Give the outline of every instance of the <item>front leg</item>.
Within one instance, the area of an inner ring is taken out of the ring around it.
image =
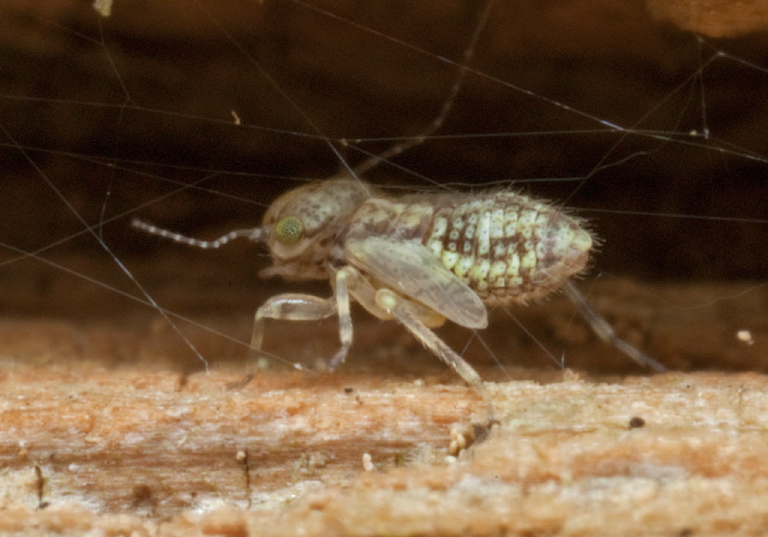
[[[248,360],[257,358],[262,348],[264,332],[264,320],[268,318],[282,320],[307,321],[324,319],[336,313],[336,304],[333,298],[325,299],[311,295],[303,294],[287,293],[272,297],[256,310]],[[247,385],[254,377],[255,373],[248,373],[241,380],[227,384],[227,389],[240,389]]]
[[[311,295],[303,294],[287,293],[272,297],[256,310],[250,347],[251,353],[256,354],[262,349],[264,333],[264,322],[266,318],[279,320],[302,321],[322,320],[331,316],[336,313],[336,305],[333,299],[324,299]]]
[[[339,329],[341,344],[341,348],[331,360],[329,368],[333,370],[343,362],[352,344],[353,329],[350,312],[350,302],[347,282],[351,268],[345,267],[335,273],[334,296],[327,299],[305,294],[288,293],[275,296],[266,301],[257,311],[255,315],[253,331],[250,346],[251,354],[258,354],[262,347],[263,343],[265,319],[270,319],[296,321],[309,321],[325,319],[335,314],[339,315]]]

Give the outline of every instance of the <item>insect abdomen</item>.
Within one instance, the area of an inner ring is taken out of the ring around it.
[[[430,230],[425,234],[423,242],[441,261],[443,265],[463,280],[485,301],[522,302],[542,297],[557,289],[571,276],[581,271],[586,265],[592,244],[592,236],[582,228],[579,221],[564,214],[551,204],[508,191],[472,196],[440,196],[436,199]]]

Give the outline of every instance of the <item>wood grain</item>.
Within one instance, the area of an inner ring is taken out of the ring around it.
[[[768,518],[768,442],[768,379],[763,375],[681,374],[598,382],[567,373],[560,382],[514,381],[488,385],[502,424],[485,440],[454,458],[447,455],[451,427],[465,428],[479,402],[462,386],[425,385],[346,375],[310,380],[303,374],[265,374],[252,385],[235,393],[222,388],[232,373],[192,374],[181,387],[178,374],[80,367],[5,370],[2,379],[0,459],[3,465],[1,531],[82,533],[95,527],[113,533],[136,527],[151,535],[185,535],[191,531],[229,535],[400,535],[579,534],[613,534],[757,532]],[[366,473],[361,459],[369,453],[375,469]]]

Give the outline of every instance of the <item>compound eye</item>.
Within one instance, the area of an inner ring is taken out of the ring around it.
[[[282,243],[288,245],[297,243],[302,238],[304,230],[302,222],[300,218],[295,216],[289,216],[281,219],[275,226],[274,231],[277,240]]]

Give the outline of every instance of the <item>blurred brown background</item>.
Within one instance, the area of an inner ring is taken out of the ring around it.
[[[10,206],[0,221],[4,241],[30,251],[83,228],[40,176],[45,173],[90,224],[129,211],[177,187],[165,181],[193,182],[218,172],[199,185],[247,199],[256,205],[190,189],[136,213],[166,226],[197,234],[258,223],[265,203],[297,183],[289,177],[323,178],[339,170],[339,160],[321,137],[329,137],[349,163],[359,163],[364,156],[339,144],[340,139],[413,136],[434,119],[453,81],[481,7],[473,3],[305,2],[117,2],[111,17],[101,20],[85,1],[14,2],[2,6],[0,115],[5,179],[0,193]],[[584,210],[606,242],[597,262],[601,270],[658,280],[699,278],[764,279],[766,266],[765,223],[732,222],[709,218],[765,219],[766,169],[766,33],[759,31],[762,4],[711,2],[701,11],[694,4],[593,1],[547,3],[498,1],[482,34],[461,92],[441,134],[459,137],[432,140],[397,159],[396,164],[439,183],[481,184],[502,180],[590,177],[579,187],[572,181],[523,183],[532,192]],[[104,227],[105,240],[123,257],[168,246],[136,235],[122,218]],[[366,177],[379,184],[404,183],[424,187],[428,181],[384,165]],[[621,133],[607,123],[630,129],[661,132],[662,140],[649,134]],[[67,242],[74,249],[100,249],[93,240]],[[376,153],[393,142],[356,144]],[[684,135],[709,128],[711,140]],[[15,144],[21,144],[39,169],[32,168]],[[614,214],[609,211],[649,212],[650,216]],[[235,128],[230,110],[238,114],[244,124]],[[681,218],[652,216],[657,213],[685,215]]]
[[[223,315],[236,324],[237,339],[246,339],[253,308],[286,285],[277,280],[261,281],[255,276],[268,262],[261,249],[243,241],[214,253],[191,249],[136,232],[128,226],[133,215],[190,235],[209,238],[232,229],[257,225],[266,206],[282,191],[339,172],[340,156],[353,166],[397,141],[418,134],[436,117],[453,83],[480,14],[481,3],[297,2],[117,2],[110,17],[101,19],[88,2],[15,2],[2,5],[0,124],[3,130],[0,235],[4,244],[37,255],[147,301],[72,211],[93,227],[113,253],[163,307],[201,320]],[[603,241],[588,280],[616,282],[619,276],[663,284],[711,281],[764,282],[766,273],[766,106],[768,34],[759,30],[761,3],[730,8],[727,3],[555,2],[497,2],[481,34],[462,88],[443,128],[423,144],[365,176],[377,185],[425,188],[461,183],[460,189],[512,180],[525,191],[559,201],[589,219]],[[584,288],[614,322],[628,312],[642,319],[624,323],[641,333],[654,328],[679,333],[676,322],[716,323],[719,341],[733,342],[736,329],[762,327],[748,319],[766,310],[762,291],[709,286],[700,293],[671,289],[669,293],[609,289],[605,298],[588,282]],[[103,315],[154,315],[153,310],[75,275],[6,249],[0,275],[5,294],[0,309],[4,314],[102,319]],[[674,367],[756,365],[758,357],[717,358],[705,343],[696,350],[673,350],[667,362]],[[515,312],[540,341],[564,336],[558,325],[546,327],[551,312],[517,308]],[[668,351],[667,339],[638,339],[659,356]],[[290,286],[326,295],[328,285]],[[691,331],[690,341],[701,341],[702,328]],[[216,354],[243,356],[241,347]]]

